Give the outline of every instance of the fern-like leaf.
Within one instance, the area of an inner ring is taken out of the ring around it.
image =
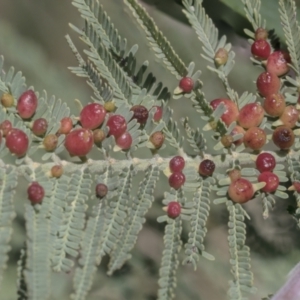
[[[295,1],[291,0],[280,0],[279,3],[280,8],[279,11],[285,37],[292,63],[292,65],[298,76],[300,75],[300,36],[299,31],[300,33],[300,28],[298,22],[297,23],[296,5]]]
[[[187,69],[185,65],[181,60],[172,47],[170,43],[164,36],[160,30],[158,29],[153,20],[148,14],[144,8],[135,0],[124,0],[125,4],[130,8],[134,16],[145,31],[146,35],[151,47],[154,51],[157,57],[161,59],[171,73],[175,75],[178,79],[187,75]]]
[[[213,64],[214,58],[218,45],[218,30],[213,23],[213,21],[209,18],[204,9],[201,3],[201,0],[183,0],[183,4],[185,8],[183,11],[192,26],[195,30],[197,34],[199,39],[204,45],[203,50]]]
[[[194,95],[192,95],[191,99],[193,103],[193,107],[195,108],[197,112],[203,113],[206,115],[210,115],[213,113],[213,109],[209,103],[205,98],[204,94],[201,89],[198,89],[194,91]]]
[[[15,189],[17,185],[17,181],[18,177],[16,168],[9,166],[6,167],[0,166],[0,287],[3,277],[3,273],[6,268],[6,263],[8,259],[7,253],[8,253],[10,249],[9,242],[11,238],[12,232],[12,221],[15,216],[13,200],[13,197],[15,193]]]
[[[8,71],[9,72],[5,72],[3,68],[4,62],[4,57],[0,55],[0,90],[6,93],[11,93],[14,97],[16,99],[20,96],[22,92],[24,92],[26,88],[25,79],[20,71],[16,73],[15,72],[14,67],[10,67]]]
[[[108,274],[110,275],[116,270],[122,267],[126,260],[131,258],[130,252],[134,246],[136,242],[138,234],[142,228],[142,225],[145,221],[145,215],[151,206],[154,200],[154,196],[153,195],[156,184],[159,177],[159,171],[157,166],[149,166],[145,174],[144,178],[140,183],[137,195],[134,198],[132,202],[132,206],[130,206],[126,222],[123,230],[122,235],[116,247],[111,256],[112,258],[110,262]]]
[[[111,166],[107,166],[103,171],[103,173],[98,176],[96,180],[97,183],[105,184],[108,188],[108,192],[106,196],[99,201],[101,201],[93,210],[93,212],[88,221],[85,229],[83,238],[81,242],[81,257],[79,260],[80,267],[76,268],[75,274],[73,279],[75,292],[71,296],[72,299],[85,299],[87,294],[91,287],[93,282],[93,278],[96,271],[96,266],[100,263],[99,254],[101,243],[101,233],[104,233],[110,220],[107,220],[106,215],[106,211],[109,199],[115,196],[118,185],[118,180],[116,176],[114,177]]]
[[[46,176],[42,167],[40,166],[36,168],[30,160],[27,160],[27,165],[20,168],[19,171],[25,178],[29,182],[38,181],[44,190],[44,195],[42,205],[38,204],[33,206],[28,200],[25,206],[25,217],[27,233],[26,248],[26,268],[23,272],[26,283],[26,288],[29,299],[49,299],[51,291],[50,292],[51,280],[51,265],[50,261],[51,257],[51,242],[50,229],[49,210],[51,203],[52,182]]]
[[[271,209],[272,211],[275,206],[275,200],[273,196],[272,195],[268,195],[264,197],[263,197],[262,201],[263,211],[263,218],[266,219],[267,219],[269,215],[269,212]]]
[[[237,101],[238,97],[237,93],[230,87],[227,77],[234,65],[234,59],[235,55],[233,51],[229,51],[232,45],[226,43],[226,37],[224,36],[219,40],[218,34],[218,30],[211,19],[207,16],[204,8],[202,5],[202,0],[184,0],[183,3],[185,10],[183,11],[187,17],[190,23],[196,32],[200,41],[203,43],[203,50],[205,54],[201,56],[207,60],[212,63],[214,63],[214,59],[216,52],[219,48],[224,48],[229,52],[227,61],[225,65],[220,66],[217,68],[214,66],[207,67],[212,71],[218,74],[219,77],[222,81],[226,89],[228,95],[231,100]]]
[[[236,300],[240,300],[245,299],[243,295],[244,291],[250,292],[254,292],[253,283],[253,275],[250,269],[250,251],[249,247],[245,245],[246,235],[246,226],[244,222],[245,214],[244,210],[240,204],[235,204],[229,199],[226,203],[227,208],[229,212],[229,220],[228,225],[229,229],[228,233],[228,237],[230,256],[231,271],[235,280],[230,281],[230,287],[229,291],[230,299]]]
[[[193,203],[194,201],[194,211],[191,216],[191,229],[189,233],[188,241],[185,245],[185,254],[186,256],[183,262],[183,264],[191,263],[195,270],[197,267],[197,263],[199,259],[199,254],[209,259],[213,259],[213,257],[205,252],[204,241],[207,232],[206,223],[209,215],[210,209],[210,201],[209,197],[210,193],[210,187],[212,183],[211,177],[202,181],[201,184],[194,194]]]
[[[157,300],[169,300],[174,299],[175,295],[174,293],[174,289],[176,286],[176,272],[179,265],[179,261],[178,256],[181,249],[182,243],[180,237],[182,229],[182,222],[179,217],[177,219],[170,221],[170,223],[166,225],[165,229],[164,240],[164,245],[165,247],[163,252],[161,266],[159,272],[159,279],[158,283],[159,285],[158,296]]]
[[[122,39],[114,25],[111,21],[107,14],[103,9],[102,5],[99,5],[99,1],[85,0],[73,0],[73,5],[77,7],[82,16],[86,21],[88,25],[93,27],[97,33],[103,44],[111,53],[114,60],[118,63],[119,67],[123,69],[127,76],[128,82],[131,86],[133,94],[139,93],[142,86],[142,76],[145,72],[149,63],[145,61],[135,74],[137,62],[135,56],[138,49],[138,45],[133,45],[130,50],[126,54],[127,41],[126,39]],[[80,56],[74,45],[70,45],[79,62],[80,67],[70,69],[79,76],[83,76],[84,72],[84,62]],[[93,80],[92,88],[101,87]],[[89,74],[90,80],[94,77]]]
[[[70,27],[81,35],[81,39],[89,46],[90,50],[86,50],[84,51],[97,68],[97,72],[101,74],[102,77],[106,79],[114,91],[114,95],[117,99],[116,104],[127,103],[131,101],[132,91],[130,86],[128,82],[126,74],[124,72],[115,61],[108,49],[101,43],[101,39],[98,35],[93,26],[89,25],[86,21],[84,30],[82,31],[73,25]]]
[[[87,83],[92,89],[97,100],[102,103],[106,102],[111,100],[113,96],[113,92],[110,87],[104,82],[102,80],[99,73],[95,69],[95,68],[90,61],[85,62],[78,51],[71,39],[69,35],[67,35],[66,38],[69,45],[73,53],[77,59],[79,66],[77,67],[69,67],[72,73],[73,73],[80,77],[84,77],[88,78]]]
[[[54,125],[47,130],[47,134],[52,134],[56,133],[60,126],[60,120],[65,117],[68,117],[70,114],[70,109],[65,102],[60,99],[55,97],[56,96],[51,96],[49,99],[46,92],[44,92],[43,98],[46,103],[49,104],[49,105],[47,113],[42,116],[48,119],[51,119],[50,123]]]
[[[113,58],[127,76],[127,79],[132,89],[132,94],[138,94],[143,87],[142,76],[146,72],[148,65],[148,61],[144,62],[141,67],[137,68],[137,61],[135,55],[138,49],[138,45],[133,45],[127,53],[126,49],[127,45],[127,40],[122,38],[118,33],[118,31],[113,24],[107,14],[103,9],[102,5],[99,5],[99,1],[85,0],[74,0],[73,5],[77,7],[83,18],[86,20],[87,24],[93,27],[97,33],[103,44],[111,53]],[[72,71],[82,75],[82,71],[72,67]],[[80,66],[84,66],[81,62]]]
[[[237,101],[239,97],[236,91],[231,88],[229,83],[228,76],[230,72],[233,68],[235,62],[234,61],[235,54],[232,50],[228,55],[228,60],[225,66],[221,66],[221,67],[217,69],[217,68],[210,66],[208,66],[208,69],[217,74],[223,83],[224,86],[226,90],[226,92],[229,98],[233,101],[237,102]]]
[[[254,29],[255,30],[260,27],[266,28],[265,27],[265,21],[262,21],[262,19],[260,13],[261,4],[261,0],[242,0],[246,14],[246,16],[249,21]]]
[[[27,248],[26,266],[26,270],[24,270],[28,294],[28,298],[34,300],[47,300],[50,296],[50,290],[51,284],[50,280],[51,276],[50,259],[50,250],[49,246],[50,242],[50,237],[49,230],[50,232],[49,220],[44,213],[41,212],[42,208],[37,205],[35,207],[30,203],[25,203],[25,215],[27,235],[26,250]]]
[[[91,25],[95,28],[95,30],[101,39],[104,46],[112,51],[116,55],[120,57],[124,55],[126,48],[127,43],[126,39],[121,40],[121,38],[107,14],[103,9],[102,5],[100,5],[98,0],[92,1],[94,0],[75,0],[71,3],[76,7],[77,7],[83,19],[84,19]]]
[[[131,184],[133,175],[133,166],[131,165],[123,169],[119,177],[118,198],[113,198],[109,201],[108,206],[105,210],[106,216],[106,224],[104,229],[100,238],[99,261],[101,261],[101,258],[106,254],[110,254],[116,245],[119,237],[123,229],[125,221],[127,216],[128,204],[130,197]]]
[[[183,119],[182,122],[187,134],[187,141],[192,148],[194,152],[198,154],[198,153],[203,154],[205,149],[206,149],[206,141],[203,134],[199,128],[198,128],[195,130],[194,130],[189,126],[188,122],[188,118],[187,117]]]
[[[177,122],[172,119],[173,111],[170,107],[165,105],[163,108],[163,118],[160,123],[164,123],[163,133],[164,131],[166,138],[166,139],[170,144],[173,148],[179,149],[182,147],[183,139],[182,135],[179,130],[178,127]]]
[[[92,181],[91,176],[87,168],[83,170],[78,170],[72,174],[69,185],[73,188],[69,190],[66,199],[66,205],[64,213],[64,218],[58,230],[57,238],[54,243],[54,247],[52,259],[53,267],[54,271],[62,271],[66,272],[70,271],[74,264],[72,260],[66,256],[67,254],[73,257],[77,256],[85,222],[85,213],[87,206],[85,202],[87,201],[91,188]]]
[[[62,225],[64,220],[64,211],[68,205],[68,201],[66,201],[66,191],[68,190],[69,182],[69,177],[63,174],[60,178],[56,179],[55,178],[52,180],[53,184],[53,187],[51,195],[51,199],[49,204],[50,226],[50,232],[54,242],[57,237],[58,232]]]
[[[81,257],[79,261],[80,267],[77,267],[75,273],[73,281],[74,283],[74,288],[75,292],[71,295],[71,299],[76,300],[84,300],[93,283],[93,278],[97,268],[96,267],[97,254],[99,239],[99,234],[103,229],[103,223],[101,211],[102,204],[100,202],[99,205],[93,209],[93,214],[89,217],[82,241],[82,246]]]

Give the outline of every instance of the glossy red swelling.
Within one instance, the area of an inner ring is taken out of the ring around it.
[[[130,110],[134,113],[132,118],[136,119],[138,123],[143,124],[141,125],[145,124],[148,118],[149,112],[148,114],[148,110],[145,106],[141,105],[134,105]]]
[[[155,110],[155,112],[153,118],[155,122],[157,122],[161,120],[163,111],[161,106],[154,106]]]
[[[26,119],[31,118],[34,114],[37,108],[38,102],[38,100],[35,93],[31,90],[28,90],[21,94],[21,95],[18,100],[17,104],[16,109],[21,118]]]
[[[43,136],[46,132],[48,127],[48,123],[46,119],[42,118],[41,118],[34,120],[32,127],[32,132],[37,136]]]
[[[32,204],[36,204],[41,203],[44,197],[45,193],[44,188],[37,182],[32,182],[28,188],[27,190],[28,198]]]
[[[126,121],[124,117],[120,115],[113,115],[108,119],[107,124],[108,128],[109,126],[109,135],[113,135],[113,136],[117,137],[121,135],[126,131],[127,127]]]
[[[238,109],[235,103],[229,99],[223,98],[220,98],[212,100],[210,103],[214,111],[221,103],[223,103],[226,109],[222,116],[221,117],[222,121],[228,126],[234,121],[236,121],[238,117],[239,113]]]
[[[274,51],[273,54],[272,52],[268,58],[266,67],[267,71],[273,73],[278,76],[281,76],[285,74],[289,71],[289,68],[288,63],[292,62],[291,61],[289,54],[287,52],[279,50],[280,51]]]
[[[244,136],[244,143],[245,147],[247,147],[253,150],[258,150],[262,148],[265,145],[266,141],[266,134],[264,130],[258,127],[250,127],[246,132]]]
[[[80,114],[80,122],[83,128],[92,129],[94,129],[98,127],[102,124],[104,120],[106,115],[106,111],[104,107],[101,104],[97,103],[93,103],[86,105],[82,110]]]
[[[273,117],[277,117],[281,116],[286,106],[286,104],[285,99],[283,95],[279,93],[275,94],[268,95],[264,100],[263,107],[264,108],[266,113],[271,116]]]
[[[233,202],[240,203],[244,203],[253,198],[254,192],[253,186],[251,182],[244,178],[240,178],[231,183],[228,189],[228,194],[230,198]]]
[[[168,217],[174,219],[178,217],[180,215],[181,211],[181,207],[180,203],[176,202],[177,201],[173,201],[169,203],[167,207],[167,213]]]
[[[6,138],[6,146],[13,155],[14,153],[17,157],[21,157],[25,155],[28,149],[29,141],[28,137],[27,137],[26,133],[19,129],[15,128],[13,128],[7,133]]]
[[[254,42],[251,46],[251,51],[252,55],[259,59],[267,59],[269,56],[271,52],[271,47],[269,43],[265,39],[255,40]]]
[[[185,161],[183,157],[181,156],[176,156],[172,158],[169,163],[169,167],[172,173],[173,172],[181,172],[183,169],[185,165]]]
[[[215,164],[212,160],[206,159],[200,163],[198,171],[200,175],[205,176],[211,176],[213,173],[215,169]]]
[[[194,86],[194,82],[192,78],[188,77],[184,77],[180,80],[179,85],[179,86],[183,91],[185,93],[189,93],[193,90]]]
[[[185,175],[181,172],[175,172],[171,174],[169,178],[169,183],[170,187],[174,188],[176,190],[180,188],[185,182]]]
[[[239,125],[246,129],[253,127],[259,126],[264,116],[264,110],[262,106],[258,103],[249,103],[242,107],[239,113],[238,119]]]
[[[280,88],[280,80],[275,74],[268,72],[263,72],[258,76],[256,84],[259,92],[262,96],[267,97],[267,96],[278,92]]]
[[[286,150],[290,148],[294,143],[295,138],[294,133],[289,127],[283,126],[278,126],[274,131],[272,137],[274,144],[282,150]]]
[[[122,135],[117,138],[116,139],[116,143],[121,149],[126,150],[130,148],[132,143],[132,137],[129,132],[126,132],[122,134]]]
[[[84,128],[78,128],[80,129],[75,129],[69,133],[66,137],[65,142],[65,147],[71,156],[84,156],[88,154],[91,150],[94,142],[93,138],[93,134],[92,131]]]
[[[263,172],[258,176],[258,181],[260,182],[264,182],[267,184],[262,189],[263,192],[271,193],[276,191],[279,185],[279,179],[277,175],[271,172],[267,171]]]
[[[59,134],[67,134],[71,131],[73,127],[73,123],[71,118],[69,117],[64,117],[62,120],[61,118],[60,125],[61,123],[60,128],[58,131]]]
[[[276,165],[276,161],[274,156],[272,154],[265,152],[259,154],[256,159],[256,167],[259,172],[272,171],[273,171]]]

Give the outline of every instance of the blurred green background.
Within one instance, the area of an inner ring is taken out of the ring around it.
[[[68,25],[69,21],[81,28],[82,20],[70,0],[0,0],[0,55],[4,55],[6,69],[12,65],[26,76],[28,85],[33,85],[37,91],[46,90],[49,95],[53,94],[68,102],[73,114],[79,114],[73,99],[80,99],[83,104],[90,101],[91,91],[82,79],[77,78],[68,71],[66,67],[77,65],[64,37],[66,33],[70,33],[80,50],[81,44]],[[294,222],[286,212],[287,202],[280,200],[268,220],[263,221],[261,203],[252,200],[246,207],[252,219],[249,223],[248,245],[252,248],[252,263],[257,294],[250,297],[251,300],[260,299],[275,291],[282,285],[288,272],[299,260],[299,233],[295,228]],[[157,201],[147,216],[147,221],[133,253],[133,259],[112,277],[105,275],[106,261],[101,264],[88,300],[151,300],[156,298],[158,271],[163,244],[162,240],[163,226],[156,223],[156,217],[162,214],[160,201],[167,186],[163,177],[156,191]],[[232,279],[230,272],[226,227],[227,214],[222,207],[212,205],[212,213],[208,223],[209,230],[206,240],[207,251],[217,257],[213,263],[201,258],[198,271],[194,272],[190,266],[180,266],[178,277],[177,299],[186,300],[224,300],[228,287],[228,280]],[[186,64],[193,60],[202,71],[203,88],[208,100],[226,95],[222,85],[215,75],[207,70],[206,63],[200,56],[201,44],[192,30],[188,25],[177,1],[167,0],[145,0],[145,6]],[[236,54],[236,67],[230,75],[230,84],[240,93],[246,90],[255,92],[254,82],[261,70],[252,66],[249,59],[250,47],[241,29],[250,26],[242,16],[240,0],[204,0],[204,4],[223,35],[227,34]],[[139,43],[138,61],[150,60],[151,69],[172,91],[176,86],[177,82],[164,68],[157,63],[142,34],[121,0],[100,0],[122,35],[128,39],[129,45]],[[16,196],[16,208],[18,215],[14,222],[14,232],[8,269],[0,293],[0,300],[9,300],[16,299],[15,291],[16,275],[15,265],[25,238],[23,215],[22,188]],[[53,299],[68,299],[72,286],[72,274],[53,274]],[[192,126],[199,126],[199,118],[185,98],[178,101],[171,100],[170,104],[175,110],[174,116],[178,121],[181,116],[189,116]],[[278,34],[282,36],[276,0],[263,0],[263,15],[267,20],[269,28],[278,28]],[[166,148],[164,155],[174,154],[174,150]]]

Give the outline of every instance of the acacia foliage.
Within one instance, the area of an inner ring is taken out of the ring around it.
[[[245,299],[245,292],[253,292],[253,277],[250,267],[250,250],[245,244],[247,211],[239,204],[234,204],[227,196],[229,180],[221,168],[242,168],[243,175],[253,182],[257,174],[253,167],[243,168],[251,159],[250,154],[242,147],[225,148],[219,145],[221,137],[232,132],[236,122],[226,126],[221,117],[225,109],[222,105],[214,112],[202,91],[201,72],[193,61],[187,66],[138,0],[123,0],[142,29],[155,55],[177,80],[186,76],[191,77],[195,83],[194,89],[191,93],[178,96],[174,92],[173,99],[183,96],[189,99],[206,126],[193,128],[186,117],[182,121],[185,133],[174,118],[174,112],[167,104],[172,93],[148,71],[148,61],[139,65],[135,56],[138,49],[137,45],[129,46],[127,42],[119,33],[98,0],[74,0],[73,5],[77,7],[84,21],[84,28],[71,27],[79,36],[87,48],[80,54],[69,35],[67,41],[78,62],[78,66],[69,68],[73,73],[86,79],[94,94],[91,100],[102,104],[113,101],[116,107],[116,113],[124,117],[133,140],[130,151],[123,151],[123,159],[114,158],[115,140],[112,136],[105,139],[101,146],[94,147],[99,157],[80,162],[62,161],[61,156],[64,150],[64,135],[59,136],[58,145],[53,153],[40,151],[42,141],[31,133],[29,123],[20,119],[14,107],[0,110],[0,122],[7,119],[17,128],[22,129],[29,137],[30,149],[25,157],[19,158],[10,164],[11,157],[3,141],[0,145],[0,280],[6,267],[7,256],[12,229],[11,223],[15,215],[13,201],[19,174],[29,182],[38,180],[45,190],[45,197],[42,204],[32,205],[25,200],[26,244],[21,253],[18,272],[18,295],[23,299],[51,299],[51,272],[74,272],[74,290],[71,295],[72,299],[85,299],[91,287],[94,275],[104,256],[109,254],[108,275],[122,267],[127,260],[146,219],[146,215],[155,200],[154,192],[160,177],[168,174],[169,157],[164,157],[149,143],[152,132],[163,131],[167,143],[186,159],[185,173],[186,181],[182,189],[165,191],[162,205],[166,206],[173,201],[180,203],[183,212],[175,220],[163,212],[157,222],[165,222],[164,247],[158,281],[158,300],[175,298],[176,272],[182,260],[184,264],[191,263],[196,269],[201,257],[213,260],[213,256],[205,251],[204,239],[207,232],[207,221],[209,217],[212,192],[216,191],[215,204],[225,204],[229,214],[228,237],[231,270],[233,275],[228,292],[229,299]],[[239,107],[255,101],[258,96],[246,91],[240,95],[230,86],[228,76],[234,65],[235,55],[225,37],[219,37],[218,30],[206,14],[201,1],[183,0],[184,12],[203,45],[203,57],[208,61],[210,70],[218,75],[228,97]],[[295,2],[291,1],[280,1],[280,14],[288,47],[297,79],[288,76],[282,79],[283,84],[290,82],[287,97],[290,103],[295,104],[298,87],[300,44],[298,40],[299,25],[295,19]],[[39,105],[33,119],[41,117],[47,119],[49,125],[46,134],[57,134],[62,117],[70,117],[70,110],[62,100],[43,92],[38,94]],[[21,73],[11,68],[5,71],[2,56],[0,62],[1,75],[0,90],[13,96],[15,100],[28,88]],[[288,170],[278,163],[276,171],[281,182],[298,180],[299,141],[296,140],[293,151],[282,156],[275,154],[278,161],[287,162]],[[245,1],[243,6],[254,29],[246,31],[250,38],[254,37],[253,31],[264,24],[259,13],[260,1]],[[266,218],[278,198],[286,199],[289,193],[281,185],[273,196],[258,191],[255,197],[263,200],[263,214]],[[205,178],[200,176],[197,169],[199,162],[207,157],[213,159],[217,167],[213,177]],[[143,103],[150,111],[146,124],[142,127],[132,117],[131,106]],[[102,183],[108,186],[108,193],[102,200],[95,199],[93,187],[95,183]],[[58,162],[64,166],[64,174],[59,178],[50,178],[49,169]],[[215,55],[221,47],[229,53],[225,65],[215,65]],[[161,105],[163,112],[160,122],[153,121],[153,105]],[[153,156],[148,159],[141,158],[134,152],[140,148],[148,150]],[[190,224],[187,242],[183,245],[182,234],[184,224]],[[210,130],[214,142],[213,149],[208,145],[206,130]],[[139,181],[139,187],[136,193],[131,192],[134,179]],[[88,210],[88,202],[92,198],[96,203],[90,214]],[[272,130],[266,117],[260,126]],[[192,148],[194,155],[188,155],[187,144]],[[41,159],[36,161],[36,153],[42,153]],[[107,134],[106,122],[102,128]],[[300,216],[297,210],[294,217]],[[299,197],[295,191],[297,202]]]

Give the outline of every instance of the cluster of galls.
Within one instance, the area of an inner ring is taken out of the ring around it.
[[[21,157],[25,155],[28,149],[29,144],[29,140],[25,132],[19,129],[13,128],[12,123],[8,120],[4,120],[0,125],[0,143],[2,142],[2,138],[4,137],[6,146],[10,151],[18,157]],[[17,103],[16,109],[21,118],[28,119],[32,117],[35,112],[37,108],[38,102],[36,95],[33,91],[29,90],[21,95]],[[1,103],[4,107],[8,108],[14,106],[14,98],[9,94],[3,94],[1,98]]]
[[[182,172],[185,166],[185,159],[181,156],[174,156],[169,162],[169,167],[166,173],[168,174],[171,173],[169,177],[169,186],[177,190],[183,186],[185,182],[185,176]],[[215,165],[214,162],[208,159],[204,159],[199,165],[198,172],[202,177],[212,176],[215,169]],[[169,218],[175,219],[180,215],[181,211],[181,204],[176,201],[170,201],[167,206],[163,208],[167,213]]]
[[[183,157],[181,156],[176,156],[172,158],[169,163],[169,168],[171,172],[171,174],[169,177],[169,185],[176,190],[177,190],[183,186],[185,182],[185,176],[182,172],[185,166],[185,161]]]
[[[276,161],[273,155],[267,152],[263,152],[258,155],[255,162],[257,170],[261,173],[258,176],[258,184],[252,184],[248,179],[241,177],[240,170],[236,169],[231,170],[228,172],[231,182],[229,186],[228,191],[229,198],[233,201],[237,203],[243,203],[247,202],[252,199],[256,191],[260,190],[266,193],[274,193],[277,189],[279,185],[279,179],[277,175],[273,171],[276,165]]]
[[[267,138],[265,131],[259,127],[265,115],[269,117],[281,117],[271,125],[278,126],[273,132],[272,139],[275,145],[279,148],[283,150],[289,149],[293,145],[295,137],[292,128],[294,128],[299,118],[299,112],[294,105],[290,105],[286,106],[284,98],[280,93],[267,95],[262,106],[259,102],[248,103],[239,110],[234,102],[229,99],[222,98],[211,101],[211,105],[215,110],[221,102],[225,107],[225,111],[221,117],[221,119],[228,127],[234,120],[238,123],[231,132],[230,135],[225,135],[221,137],[221,142],[225,148],[229,148],[234,143],[237,147],[243,143],[245,147],[254,150],[260,150],[265,145]],[[243,134],[242,138],[236,139],[233,137],[238,134]],[[279,112],[279,108],[283,109],[280,115]],[[276,115],[274,112],[276,106]]]
[[[288,149],[294,144],[294,133],[292,129],[296,126],[296,124],[299,119],[299,112],[294,105],[287,105],[284,96],[279,93],[280,87],[280,78],[278,77],[285,75],[289,70],[288,64],[291,63],[291,59],[288,53],[282,50],[278,50],[271,52],[271,46],[267,40],[268,36],[268,32],[262,28],[258,28],[255,33],[255,40],[251,47],[252,56],[262,61],[262,65],[266,66],[266,71],[262,73],[258,76],[256,84],[259,92],[264,98],[263,107],[268,117],[279,119],[272,124],[277,127],[273,133],[272,140],[276,146],[283,150]]]
[[[85,106],[82,110],[79,117],[79,121],[82,127],[73,130],[67,134],[65,141],[65,146],[70,155],[75,156],[86,156],[90,151],[94,143],[99,146],[107,136],[114,136],[117,146],[124,151],[130,149],[133,140],[131,135],[127,130],[127,123],[124,117],[121,115],[113,113],[115,108],[113,102],[107,102],[104,106],[98,103],[92,103]],[[133,112],[133,116],[142,127],[145,124],[148,118],[148,110],[143,105],[136,105],[131,108]],[[160,131],[159,133],[155,133],[150,137],[150,141],[157,149],[160,148],[164,141],[164,136]],[[159,121],[162,116],[162,108],[156,105],[155,109],[154,120]],[[109,129],[106,136],[105,132],[101,127],[107,117],[106,125]],[[158,142],[157,135],[163,136]]]
[[[56,134],[51,134],[45,135],[48,128],[48,121],[44,118],[38,118],[28,124],[33,134],[44,139],[42,143],[45,150],[50,152],[55,150],[58,144],[58,138],[61,134],[66,135],[64,146],[71,156],[85,157],[91,150],[94,142],[98,147],[107,136],[114,136],[118,147],[123,150],[129,150],[132,144],[132,137],[127,130],[127,123],[124,117],[118,114],[114,114],[115,106],[113,102],[108,102],[103,105],[96,103],[92,103],[87,105],[82,109],[78,118],[81,127],[74,128],[73,120],[69,117],[65,117],[60,120],[60,127]],[[12,123],[8,120],[4,120],[0,125],[0,144],[3,136],[5,139],[5,143],[10,152],[18,157],[22,157],[28,152],[29,140],[25,132],[17,128],[13,128]],[[26,90],[19,98],[16,105],[16,110],[19,116],[24,120],[30,120],[34,115],[38,106],[38,100],[36,94],[31,90]],[[148,119],[148,112],[147,108],[141,105],[136,105],[131,108],[133,112],[133,116],[142,127]],[[161,132],[156,132],[151,135],[150,140],[155,149],[159,149],[162,145],[164,141],[164,134]],[[13,96],[9,94],[3,94],[1,100],[1,104],[6,108],[12,107],[14,104]],[[154,106],[155,111],[153,119],[157,123],[162,117],[162,107],[158,106]],[[100,128],[107,118],[106,126],[109,128],[108,135]]]
[[[225,135],[221,137],[221,141],[224,147],[227,148],[231,147],[232,143],[238,146],[244,143],[245,147],[254,150],[258,150],[262,148],[265,144],[267,139],[265,131],[259,127],[263,119],[264,115],[264,110],[260,104],[256,102],[247,104],[239,110],[237,106],[234,102],[229,99],[220,98],[215,100],[211,101],[211,105],[215,110],[222,102],[225,107],[225,111],[221,117],[221,120],[228,126],[235,121],[239,124],[234,127],[234,128],[229,135]],[[244,135],[240,139],[235,139],[234,136],[238,134]]]
[[[236,104],[231,99],[221,98],[212,100],[210,104],[214,110],[222,103],[225,107],[225,111],[221,117],[221,119],[228,127],[232,122],[236,121],[238,125],[228,134],[221,137],[221,142],[225,148],[229,148],[232,144],[238,146],[244,143],[245,147],[254,150],[260,150],[265,145],[267,138],[265,131],[259,127],[265,115],[270,118],[275,118],[277,119],[272,125],[277,128],[273,131],[272,140],[277,147],[283,150],[289,149],[293,145],[295,138],[294,133],[292,129],[300,119],[300,115],[298,109],[300,106],[287,105],[284,96],[279,93],[281,83],[279,77],[286,74],[289,70],[288,64],[291,60],[289,54],[282,50],[278,50],[271,52],[271,44],[267,41],[268,33],[264,28],[258,28],[255,33],[255,40],[251,47],[251,51],[254,57],[262,61],[262,65],[266,66],[266,71],[259,75],[256,83],[258,91],[264,99],[262,103],[258,102],[247,104],[239,110]],[[174,93],[190,93],[194,88],[194,82],[192,78],[188,77],[184,77],[179,81],[179,86],[175,89]],[[217,65],[222,65],[226,63],[228,56],[227,51],[223,48],[218,50],[215,57],[215,61]],[[209,124],[210,128],[215,129],[217,125],[213,122]],[[243,134],[243,138],[235,138],[239,134]]]
[[[300,118],[299,111],[297,110],[298,106],[292,105],[287,105],[284,96],[279,93],[280,87],[280,81],[279,76],[286,74],[289,70],[290,57],[287,53],[281,50],[275,51],[271,53],[271,47],[267,40],[267,33],[266,29],[258,28],[255,35],[256,39],[252,45],[251,49],[252,53],[255,57],[265,61],[266,71],[259,75],[257,82],[257,88],[259,92],[264,98],[263,103],[257,102],[247,104],[239,110],[237,106],[231,99],[221,98],[210,101],[210,104],[214,110],[222,103],[225,107],[225,111],[220,119],[228,126],[236,120],[237,124],[230,134],[221,137],[221,142],[225,148],[229,148],[233,143],[237,146],[244,143],[245,147],[254,150],[259,150],[265,145],[267,138],[265,131],[259,127],[264,117],[276,118],[272,125],[277,128],[273,131],[272,138],[275,145],[279,148],[283,150],[289,149],[293,144],[295,139],[293,129]],[[243,134],[243,138],[237,139],[233,137],[238,134]],[[211,126],[214,129],[216,125],[212,123]]]
[[[182,187],[182,186],[185,182],[185,176],[182,172],[185,166],[185,161],[183,157],[179,156],[175,156],[170,160],[169,165],[169,170],[171,171],[171,175],[169,177],[169,185],[176,190],[177,190]],[[174,219],[178,217],[180,215],[181,211],[181,205],[179,202],[175,201],[170,201],[167,206],[162,209],[166,211],[169,218]]]

